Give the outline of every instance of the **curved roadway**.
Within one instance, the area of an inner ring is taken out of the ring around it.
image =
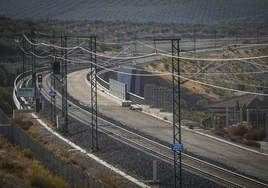
[[[184,143],[185,149],[192,153],[211,159],[232,167],[244,173],[267,181],[268,173],[268,156],[255,153],[211,138],[198,134],[194,131],[182,129],[182,142]],[[109,100],[98,93],[98,110],[105,115],[122,123],[132,128],[146,133],[147,134],[169,143],[172,143],[172,126],[171,124],[161,120],[136,111],[129,110],[128,107],[122,107],[118,105],[112,100]],[[91,92],[90,87],[86,81],[86,75],[89,71],[89,69],[75,72],[68,74],[68,93],[81,102],[85,104],[90,104],[90,94]]]

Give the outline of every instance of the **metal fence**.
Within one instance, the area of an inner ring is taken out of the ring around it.
[[[129,100],[137,104],[143,105],[145,102],[144,103],[144,98],[141,97],[132,93],[128,92],[127,93],[127,97],[126,95],[127,99],[128,100]]]
[[[126,98],[124,99],[129,100],[137,104],[144,105],[145,103],[145,102],[144,98],[130,92],[126,92],[126,96],[125,96]],[[111,83],[107,82],[101,78],[97,75],[97,81],[99,84],[110,92],[109,90],[110,86],[110,84]]]
[[[155,108],[160,108],[167,112],[172,112],[172,90],[162,86],[157,86],[153,84],[146,84],[144,87],[144,94],[145,104]]]
[[[258,127],[262,127],[266,125],[267,123],[266,116],[267,118],[268,112],[268,107],[265,107],[267,108],[252,110],[250,112],[249,119],[252,126],[252,127],[256,128]]]
[[[241,109],[232,108],[228,108],[228,111],[226,112],[226,116],[221,118],[223,119],[222,121],[224,120],[224,122],[222,122],[222,126],[223,125],[229,126],[239,124],[240,122],[240,124],[244,121],[246,121],[246,114],[242,112],[244,111]],[[228,118],[225,117],[228,116]]]
[[[30,149],[32,153],[34,158],[40,161],[51,171],[55,174],[59,175],[69,183],[70,187],[90,187],[105,188],[109,186],[101,182],[81,169],[76,167],[63,158],[58,155],[44,146],[40,143],[35,140],[29,135],[20,127],[11,121],[4,113],[0,108],[0,134],[4,134],[5,137],[11,141],[13,145],[18,145],[22,149]]]
[[[111,94],[123,100],[126,100],[126,93],[127,89],[126,84],[123,83],[113,79],[109,78],[109,90],[110,94]]]
[[[129,92],[126,93],[126,100],[129,100],[137,104],[144,105],[148,105],[154,108],[158,108],[162,109],[167,112],[172,112],[172,90],[162,86],[157,86],[153,84],[146,84],[144,87],[144,98]],[[104,87],[107,88],[107,84],[109,89],[111,83],[104,82],[99,79],[100,82],[98,83],[100,84]],[[116,92],[114,95],[119,97],[120,95],[119,96]],[[116,89],[116,87],[111,87],[114,89]]]
[[[97,75],[96,79],[98,83],[104,87],[105,88],[109,90],[109,83],[105,81],[105,80],[101,78]]]

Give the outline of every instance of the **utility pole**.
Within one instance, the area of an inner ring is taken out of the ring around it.
[[[177,188],[182,188],[182,164],[181,159],[182,161],[181,153],[184,149],[183,145],[181,141],[181,124],[180,103],[180,83],[181,85],[180,78],[180,65],[179,56],[180,50],[179,41],[182,39],[174,38],[172,39],[154,39],[157,41],[166,40],[170,40],[171,42],[172,54],[172,93],[173,99],[172,103],[173,119],[173,140],[172,149],[174,152],[174,187]]]
[[[35,47],[34,42],[36,41],[35,34],[35,29],[33,28],[31,28],[31,48],[32,56],[31,54],[32,68],[32,88],[34,88],[34,97],[33,101],[35,102],[35,111],[38,112],[39,112],[39,98],[37,101],[37,99],[36,95],[37,97],[36,91],[37,93],[36,80],[36,76],[35,59]]]
[[[260,43],[260,32],[259,31],[260,27],[258,25],[257,27],[257,33],[258,43]]]
[[[91,80],[90,78],[91,84],[91,118],[92,136],[92,150],[95,151],[99,150],[98,143],[98,124],[97,117],[98,119],[97,108],[97,68],[96,49],[96,36],[91,36],[90,39],[90,44],[89,46],[90,50],[91,72]]]
[[[22,49],[21,53],[22,69],[22,76],[23,76],[22,78],[23,82],[22,82],[24,85],[25,81],[25,75],[24,75],[26,71],[26,61],[25,63],[26,59],[26,54],[23,52],[26,51],[26,46],[25,39],[23,36],[22,41],[22,47],[23,51]],[[22,109],[22,101],[20,97],[20,109]],[[21,86],[23,87],[23,85]]]
[[[62,63],[62,82],[61,80],[62,86],[62,120],[64,121],[63,128],[63,132],[68,132],[68,112],[67,89],[67,36],[65,35],[66,36],[61,36],[61,47],[62,47],[61,51]]]
[[[236,27],[236,33],[235,31],[236,39],[236,43],[234,44],[237,44],[238,36],[238,29]]]
[[[268,141],[268,115],[267,113],[265,117],[266,125],[266,144]]]
[[[214,45],[216,48],[216,43],[217,31],[215,30],[213,31],[214,35]]]
[[[55,75],[53,67],[55,67],[52,65],[56,63],[55,52],[55,37],[53,34],[52,39],[51,37],[53,47],[50,47],[50,51],[52,51],[52,54],[54,58],[52,61],[51,66],[51,75],[50,79],[51,83],[50,82],[51,87],[50,90],[51,92],[55,90]],[[51,96],[50,99],[50,106],[51,112],[50,110],[51,116],[51,121],[52,125],[56,126],[56,101],[55,97],[57,96]]]
[[[134,56],[138,55],[137,54],[137,46],[136,48],[137,40],[137,33],[135,31],[135,37],[134,50]]]
[[[25,81],[25,77],[24,73],[26,72],[26,55],[22,50],[21,54],[22,58],[22,68],[23,80],[23,84]],[[22,47],[25,52],[26,50],[26,44],[25,37],[23,37],[22,42]]]
[[[117,42],[118,46],[117,44],[118,52],[119,54],[120,51],[120,46],[119,42],[120,44],[119,33],[117,33]]]
[[[194,28],[194,52],[196,52],[196,30]]]
[[[67,62],[68,64],[67,60],[68,56],[67,58],[67,37],[65,34],[64,39],[64,55],[65,53],[64,58],[64,74],[63,83],[64,93],[65,105],[64,103],[65,111],[65,117],[64,121],[65,125],[64,130],[66,132],[68,132],[68,106],[67,93],[68,95],[67,90]]]

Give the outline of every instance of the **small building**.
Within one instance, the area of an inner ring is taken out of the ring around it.
[[[250,125],[254,127],[263,126],[266,124],[266,116],[268,113],[268,97],[263,95],[251,94],[245,94],[228,100],[222,101],[218,103],[210,105],[206,107],[211,114],[211,123],[213,128],[217,125],[223,125],[227,127],[236,124],[242,124],[243,122],[247,122],[247,125]],[[267,89],[262,86],[258,86],[254,89],[254,93],[267,94]]]

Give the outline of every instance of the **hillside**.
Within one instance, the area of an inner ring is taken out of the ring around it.
[[[268,83],[266,76],[268,70],[267,59],[259,59],[248,61],[237,61],[223,62],[217,61],[211,64],[201,74],[197,76],[193,80],[204,83],[224,87],[226,88],[252,92],[254,91],[255,86],[262,84],[267,87]],[[193,107],[198,109],[202,109],[201,103],[205,105],[232,98],[237,94],[233,92],[203,85],[198,83],[190,82],[181,85],[181,97],[188,109]],[[230,51],[221,58],[240,58],[267,55],[268,51],[268,47],[263,47],[257,49],[239,50],[241,51],[236,50]],[[205,66],[209,64],[209,62],[199,62],[188,60],[181,60],[181,75],[185,77],[189,77],[200,70]],[[146,71],[170,72],[171,72],[171,58],[165,58],[153,63],[143,66]],[[164,86],[172,88],[171,81],[172,80],[171,75],[166,75],[156,80],[153,78],[145,78],[148,79],[153,79],[150,84],[157,83],[158,86]],[[196,53],[195,57],[201,57],[216,58],[222,51],[217,52],[208,52]]]
[[[12,96],[12,92],[14,84],[14,81],[18,74],[20,74],[22,70],[22,66],[20,53],[21,53],[18,43],[15,43],[15,39],[20,40],[23,32],[26,34],[29,33],[31,27],[35,27],[38,31],[44,31],[51,30],[51,27],[50,27],[45,24],[40,23],[28,20],[15,20],[0,16],[0,107],[6,114],[10,114],[15,107]],[[36,63],[37,68],[44,65]],[[58,30],[54,29],[52,31],[56,33]]]
[[[171,0],[167,1],[159,0],[115,0],[111,1],[103,0],[96,1],[90,0],[60,0],[51,2],[50,0],[40,0],[32,1],[28,0],[20,1],[12,1],[2,0],[0,3],[0,14],[13,18],[46,19],[80,20],[109,20],[113,21],[118,20],[122,20],[144,22],[152,21],[157,22],[196,23],[204,23],[208,24],[237,22],[244,23],[250,23],[254,22],[263,23],[267,22],[268,14],[268,4],[267,0],[206,0],[199,1],[195,0]]]

